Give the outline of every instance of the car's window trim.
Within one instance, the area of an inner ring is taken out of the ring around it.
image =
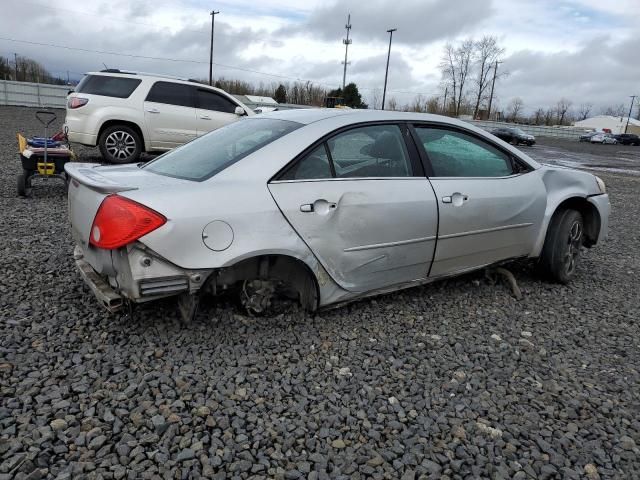
[[[429,173],[427,178],[440,179],[487,179],[491,178],[500,179],[506,179],[529,173],[535,170],[529,163],[504,148],[491,140],[471,130],[459,126],[427,121],[411,121],[410,123],[414,130],[413,131],[420,155],[425,166],[425,170]],[[419,139],[415,128],[435,128],[452,131],[470,136],[488,144],[508,157],[513,172],[511,175],[496,177],[476,177],[472,176],[464,177],[440,177],[435,175],[431,162],[424,146]],[[514,166],[514,162],[525,168],[520,172],[515,172]]]
[[[406,126],[409,122],[401,120],[380,120],[374,121],[358,122],[340,127],[326,134],[322,137],[318,139],[296,156],[271,177],[268,183],[287,183],[307,181],[317,179],[309,179],[305,180],[301,179],[289,180],[291,179],[284,180],[280,178],[284,175],[300,161],[317,148],[324,143],[328,156],[332,172],[332,178],[324,179],[320,179],[323,181],[348,180],[395,179],[418,178],[426,178],[424,172],[424,167],[417,169],[420,171],[412,171],[411,175],[404,177],[351,177],[345,178],[336,176],[328,141],[335,137],[347,131],[370,126],[389,125],[398,126],[407,151],[412,170],[416,170],[416,160],[421,166],[420,157],[415,158],[412,154],[411,147],[408,143],[403,130],[403,125]]]

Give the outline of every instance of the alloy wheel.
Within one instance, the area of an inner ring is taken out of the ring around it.
[[[574,221],[569,231],[568,238],[568,248],[564,260],[565,273],[570,276],[575,271],[578,255],[579,255],[582,242],[583,227],[581,221]]]
[[[105,141],[105,147],[108,153],[114,158],[123,160],[132,156],[136,150],[136,142],[133,136],[125,131],[117,130],[108,135]]]

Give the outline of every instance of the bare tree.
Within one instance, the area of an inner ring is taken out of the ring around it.
[[[441,110],[440,105],[440,98],[437,96],[432,96],[427,100],[425,104],[426,112],[429,113],[436,114],[440,113]]]
[[[545,111],[544,118],[544,124],[547,126],[552,126],[553,124],[553,119],[555,114],[555,110],[551,108],[549,108]]]
[[[475,104],[473,114],[473,118],[477,117],[481,101],[486,97],[486,91],[491,83],[490,78],[490,74],[496,61],[504,54],[504,48],[501,48],[498,44],[497,38],[493,36],[484,36],[481,40],[474,42],[476,70],[474,79],[475,89]]]
[[[441,71],[446,84],[452,87],[452,96],[454,108],[454,115],[459,115],[463,100],[465,96],[465,88],[472,65],[472,61],[474,52],[474,41],[471,39],[464,40],[457,48],[451,44],[445,45],[442,59],[440,65]]]
[[[584,120],[588,118],[591,111],[593,107],[593,104],[589,103],[582,103],[578,108],[578,120]]]
[[[374,88],[372,92],[372,99],[371,106],[372,108],[377,110],[381,108],[381,90],[378,88]]]
[[[626,116],[626,108],[624,104],[620,104],[616,106],[609,106],[601,108],[600,112],[604,115],[614,116],[621,117]]]
[[[524,104],[523,100],[519,97],[514,97],[510,102],[507,108],[507,118],[512,122],[516,121],[521,111]]]
[[[398,110],[398,103],[396,98],[395,97],[391,97],[388,102],[388,106],[387,109],[390,110],[394,111]]]
[[[571,101],[563,97],[556,104],[555,108],[557,116],[557,122],[559,125],[563,125],[565,120],[567,113],[572,105]]]
[[[534,113],[532,117],[532,122],[536,125],[540,125],[545,122],[544,121],[544,117],[545,113],[543,108],[538,108]]]

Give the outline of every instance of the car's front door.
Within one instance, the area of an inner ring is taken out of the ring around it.
[[[196,138],[197,132],[195,101],[195,87],[184,84],[162,81],[157,81],[151,88],[144,103],[144,109],[145,121],[150,142],[152,148],[165,149],[170,149],[188,142]]]
[[[197,134],[200,136],[228,124],[236,121],[241,118],[239,115],[235,114],[235,110],[238,105],[234,103],[229,99],[222,95],[216,92],[198,87],[196,97]]]
[[[437,230],[437,207],[433,190],[423,173],[413,144],[404,142],[408,131],[402,125],[370,125],[357,127],[337,134],[317,145],[291,165],[283,174],[269,184],[270,191],[286,218],[336,282],[345,289],[356,292],[383,288],[393,285],[426,278],[433,257]]]
[[[541,178],[523,163],[480,137],[470,133],[448,128],[416,125],[416,135],[430,164],[430,179],[439,203],[440,220],[437,247],[430,275],[433,277],[461,272],[506,259],[529,255],[533,248],[546,208],[546,190]]]

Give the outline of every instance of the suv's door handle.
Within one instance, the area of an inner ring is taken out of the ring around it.
[[[442,202],[445,203],[452,203],[452,197],[450,196],[445,196],[443,197],[442,198]]]
[[[202,115],[201,114],[200,119],[207,120],[211,120],[211,117],[206,115]]]
[[[314,209],[313,204],[304,204],[300,205],[300,211],[306,213],[310,213],[314,211]]]
[[[161,112],[157,109],[153,108],[151,109],[147,109],[148,114],[149,113],[153,113],[156,114]]]

